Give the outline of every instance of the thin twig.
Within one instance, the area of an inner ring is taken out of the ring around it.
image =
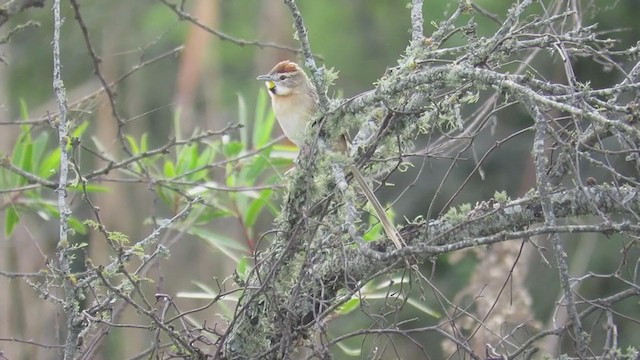
[[[67,335],[65,340],[64,355],[64,360],[70,360],[74,358],[77,350],[77,341],[83,325],[77,321],[79,315],[75,287],[72,279],[67,276],[71,274],[71,260],[69,250],[70,245],[68,237],[69,227],[69,219],[71,211],[66,202],[69,160],[67,151],[68,135],[67,113],[68,107],[65,89],[61,74],[62,68],[60,56],[60,37],[63,20],[61,16],[60,0],[54,0],[53,10],[54,16],[53,57],[53,87],[59,110],[59,120],[57,125],[60,154],[60,167],[59,184],[56,190],[58,199],[58,208],[60,220],[59,231],[59,238],[56,250],[58,254],[58,263],[59,269],[64,278],[62,279],[64,295],[64,311],[67,319],[66,326]]]
[[[525,100],[525,102],[535,122],[535,136],[533,148],[535,168],[536,170],[536,185],[540,195],[541,205],[544,216],[544,225],[551,227],[556,226],[556,218],[550,198],[547,196],[550,191],[550,186],[547,174],[548,164],[548,160],[545,154],[545,140],[549,131],[547,121],[537,106]],[[574,338],[577,344],[578,354],[582,357],[586,356],[588,346],[583,333],[582,325],[579,318],[571,285],[567,261],[567,255],[563,247],[558,233],[555,232],[550,234],[556,256],[560,282],[564,295],[568,316],[571,321],[574,332]]]
[[[214,29],[200,22],[197,18],[182,10],[176,5],[171,3],[166,0],[158,0],[174,12],[180,20],[186,20],[224,41],[228,41],[240,46],[255,46],[261,48],[271,48],[288,51],[294,53],[302,53],[301,49],[291,47],[269,42],[263,42],[255,40],[247,40],[234,37],[216,29]],[[264,6],[270,6],[269,4]]]
[[[323,113],[327,112],[329,108],[329,104],[326,92],[327,92],[323,69],[317,67],[314,58],[308,38],[308,32],[301,14],[296,4],[295,0],[284,0],[285,4],[289,7],[293,17],[297,35],[297,37],[301,45],[304,57],[305,65],[312,73],[312,81],[317,91],[319,98],[319,103],[320,111]]]

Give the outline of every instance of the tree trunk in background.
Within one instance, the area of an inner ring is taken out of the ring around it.
[[[219,118],[219,116],[213,116],[219,109],[217,105],[218,101],[217,89],[214,84],[219,84],[215,81],[206,81],[206,79],[219,79],[219,62],[214,39],[209,33],[195,25],[190,24],[184,48],[178,68],[176,83],[175,106],[180,112],[180,128],[183,136],[191,133],[194,127],[215,128],[217,124],[209,124],[208,120]],[[191,12],[199,22],[212,28],[219,28],[219,19],[218,14],[219,2],[209,0],[197,0]],[[206,101],[206,114],[199,114],[195,106],[198,90],[202,87]]]

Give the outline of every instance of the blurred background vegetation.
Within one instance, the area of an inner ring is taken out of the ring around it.
[[[146,132],[150,149],[164,145],[172,135],[185,138],[195,129],[218,130],[241,120],[243,110],[253,116],[263,84],[254,80],[277,62],[284,59],[300,60],[297,55],[288,51],[227,42],[177,17],[171,9],[159,1],[82,0],[80,9],[94,48],[103,61],[99,65],[107,81],[113,81],[137,65],[183,45],[183,51],[141,69],[118,85],[116,103],[121,117],[127,121],[124,131],[139,140]],[[405,2],[382,0],[328,0],[299,2],[313,49],[325,65],[339,71],[339,77],[329,95],[349,97],[370,89],[387,67],[394,66],[409,42],[409,11]],[[0,47],[0,121],[35,119],[57,111],[52,92],[52,27],[51,2],[41,9],[29,9],[4,25],[3,32],[32,19],[41,25],[21,31]],[[204,24],[235,37],[297,47],[290,14],[282,2],[270,0],[186,0],[186,10]],[[225,278],[237,267],[236,261],[224,255],[216,245],[188,235],[172,245],[170,258],[159,262],[149,276],[155,281],[147,285],[151,291],[173,294],[213,287],[214,277]],[[119,231],[134,239],[144,238],[153,228],[148,218],[168,218],[181,208],[162,202],[147,183],[95,182],[109,191],[95,194],[93,202],[101,208],[100,214],[109,231]],[[498,191],[505,190],[513,198],[525,193],[534,184],[529,134],[507,143],[482,166],[483,177],[475,175],[453,202],[454,206],[489,199]],[[398,189],[381,193],[383,201],[395,201],[396,222],[427,215],[428,205],[434,200],[432,217],[436,217],[475,165],[471,155],[468,160],[457,163],[438,198],[432,199],[451,160],[427,158],[424,170],[409,193],[396,199],[418,173],[416,169],[392,178]],[[47,343],[55,342],[60,320],[52,304],[44,306],[27,284],[0,277],[0,336],[37,339]],[[44,221],[35,214],[25,215],[10,236],[3,235],[0,244],[0,269],[21,272],[37,272],[52,254],[57,240],[57,220]],[[71,104],[101,88],[81,32],[69,3],[62,1],[66,20],[62,33],[63,77]],[[628,47],[640,38],[640,2],[636,0],[583,0],[584,22],[598,24],[599,30],[620,41],[618,48]],[[76,123],[89,122],[81,140],[95,149],[91,139],[96,139],[115,156],[125,155],[116,139],[117,126],[105,95],[96,102],[80,106],[70,114]],[[592,266],[596,271],[609,272],[617,266],[620,245],[585,239],[567,244],[574,267]],[[548,294],[546,289],[557,289],[557,274],[534,259],[527,285],[533,295],[533,307],[538,321],[547,322],[557,293]],[[272,228],[273,212],[264,210],[248,236],[241,222],[232,217],[213,221],[208,230],[240,244],[235,250],[251,248],[262,233]],[[438,259],[435,280],[440,290],[453,297],[473,276],[477,259],[470,255],[461,260]],[[147,346],[149,334],[130,329],[114,329],[100,356],[105,359],[121,359]],[[497,122],[493,133],[478,137],[473,150],[480,156],[497,141],[530,124],[524,113],[514,112]],[[575,60],[576,77],[597,87],[617,81],[599,65]],[[425,31],[427,35],[456,5],[457,1],[432,0],[425,2]],[[88,241],[87,255],[97,264],[105,261],[110,253],[98,232],[77,233],[73,241]],[[337,335],[367,324],[371,320],[354,313],[335,319],[329,333]],[[46,358],[47,350],[20,344],[2,343],[0,349],[24,359]],[[563,77],[562,64],[542,53],[533,65],[548,78]],[[21,128],[2,124],[0,134],[0,153],[11,154]],[[512,0],[482,0],[473,2],[502,19]],[[93,218],[79,194],[72,194],[73,215],[80,220]],[[490,35],[498,26],[486,17],[475,14],[479,35]],[[435,319],[418,310],[402,314],[428,323]],[[591,293],[606,293],[613,284],[593,282]],[[99,167],[100,160],[84,154],[81,163],[87,168]],[[204,300],[179,299],[183,310],[202,305]],[[48,123],[30,127],[33,134],[52,131]],[[630,333],[624,336],[629,345],[638,344],[640,336]],[[199,321],[220,321],[212,313],[199,314]],[[415,335],[421,344],[437,341],[429,336]],[[135,321],[137,315],[130,310],[121,322]],[[210,175],[224,183],[225,170]],[[400,352],[410,358],[412,344]],[[349,358],[346,353],[336,349],[337,358]],[[48,146],[55,148],[55,136],[51,134]],[[354,339],[348,345],[358,348],[360,339]],[[53,192],[46,190],[42,195],[53,200]],[[240,131],[230,135],[239,141]],[[275,194],[275,210],[281,197]],[[282,194],[283,188],[275,187],[276,194]],[[273,136],[280,134],[276,125]]]

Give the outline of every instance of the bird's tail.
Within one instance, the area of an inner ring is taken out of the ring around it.
[[[362,174],[356,166],[351,166],[351,170],[356,181],[373,207],[376,214],[380,221],[387,236],[395,245],[399,249],[406,245],[401,236],[396,228],[391,222],[384,209],[371,189],[368,185]]]

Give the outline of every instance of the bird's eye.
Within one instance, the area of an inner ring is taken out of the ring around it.
[[[285,80],[286,78],[286,76],[285,75],[281,75],[279,79],[281,80]]]

